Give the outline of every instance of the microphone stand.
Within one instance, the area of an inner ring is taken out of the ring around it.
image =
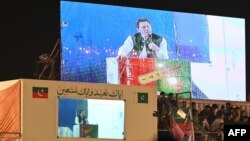
[[[153,58],[157,58],[157,56],[155,52],[155,50],[154,50],[150,48],[149,49],[149,44],[153,42],[152,39],[152,34],[149,34],[146,39],[145,38],[143,42],[145,47],[146,47],[147,57]]]

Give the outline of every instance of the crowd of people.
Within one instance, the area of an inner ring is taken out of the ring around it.
[[[211,105],[206,105],[201,111],[197,110],[195,102],[192,102],[192,117],[193,119],[194,129],[196,133],[200,133],[204,132],[213,134],[217,136],[220,141],[224,141],[224,125],[227,124],[250,124],[250,116],[247,115],[247,111],[240,108],[241,107],[234,106],[230,103],[229,102],[224,105],[213,104]]]
[[[224,125],[227,124],[250,124],[250,116],[247,115],[247,111],[243,109],[241,109],[241,107],[234,106],[230,103],[229,102],[224,105],[215,104],[207,105],[202,110],[198,110],[196,102],[192,102],[190,107],[191,111],[191,122],[192,120],[195,136],[199,136],[206,135],[209,139],[209,137],[213,138],[217,141],[223,141],[224,139]],[[160,130],[162,129],[171,130],[171,122],[168,117],[171,117],[171,112],[173,108],[181,108],[184,106],[179,106],[181,102],[180,101],[176,101],[176,100],[172,95],[174,94],[168,94],[166,95],[163,91],[158,98],[158,106],[157,104],[158,112],[158,118],[159,116],[158,125],[158,129]]]

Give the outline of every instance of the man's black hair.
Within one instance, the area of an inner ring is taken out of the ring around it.
[[[136,27],[139,28],[139,23],[142,22],[148,22],[150,25],[150,21],[148,19],[144,18],[139,18],[136,22]]]
[[[166,94],[166,93],[162,91],[161,93],[160,91],[160,95],[165,96]]]

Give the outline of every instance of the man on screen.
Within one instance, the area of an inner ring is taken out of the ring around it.
[[[152,33],[152,30],[151,25],[149,20],[145,18],[139,18],[136,23],[136,27],[138,32],[133,35],[128,36],[126,40],[124,41],[123,45],[119,48],[118,53],[118,57],[130,57],[149,58],[153,58],[168,59],[167,42],[165,38],[159,35]]]
[[[87,124],[88,123],[86,115],[84,110],[80,110],[78,114],[75,118],[75,124]]]

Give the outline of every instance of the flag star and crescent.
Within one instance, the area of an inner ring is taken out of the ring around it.
[[[139,92],[137,96],[138,99],[137,100],[138,103],[148,103],[148,93],[141,93]]]
[[[32,98],[46,98],[44,99],[48,98],[48,88],[46,87],[33,87],[32,90]]]

